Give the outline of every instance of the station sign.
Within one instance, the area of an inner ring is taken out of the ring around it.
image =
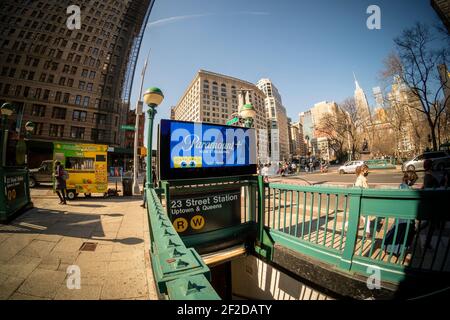
[[[256,174],[256,142],[255,129],[202,123],[168,120],[161,120],[159,142],[159,167],[161,180],[171,180],[229,176]]]
[[[238,225],[241,223],[241,188],[233,188],[225,191],[215,192],[211,192],[206,195],[202,193],[171,195],[170,204],[170,214],[173,226],[178,233],[183,236],[207,232]]]

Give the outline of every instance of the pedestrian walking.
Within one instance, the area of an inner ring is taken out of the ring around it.
[[[265,166],[264,164],[261,170],[261,174],[263,177],[263,181],[266,183],[270,182],[269,181],[268,175],[269,173],[269,169],[270,165],[269,164],[265,164]]]
[[[56,184],[55,188],[57,194],[60,199],[60,204],[66,205],[67,204],[66,199],[66,180],[68,176],[64,169],[64,168],[60,162],[61,161],[56,161],[55,164],[55,171],[54,175],[55,175]]]
[[[425,159],[423,166],[425,171],[424,180],[423,186],[422,189],[433,188],[437,188],[439,187],[439,183],[435,176],[433,174],[432,165],[432,161],[431,159],[427,159],[426,161]]]
[[[363,163],[363,165],[357,167],[355,172],[357,176],[357,178],[354,185],[355,187],[359,187],[363,189],[367,189],[369,188],[367,180],[367,177],[369,173],[369,169],[367,165]],[[367,221],[367,217],[364,217],[364,223],[365,227],[366,237],[370,237],[371,235],[370,221]]]

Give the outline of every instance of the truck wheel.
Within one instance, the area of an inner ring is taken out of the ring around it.
[[[37,185],[35,178],[31,177],[29,179],[29,187],[32,188],[36,187]]]
[[[407,168],[408,171],[415,171],[415,169],[414,165],[409,165]]]
[[[77,195],[75,191],[74,190],[70,190],[68,191],[67,192],[67,197],[69,200],[73,200],[75,199]]]
[[[341,169],[339,172],[339,174],[345,174],[345,171]]]

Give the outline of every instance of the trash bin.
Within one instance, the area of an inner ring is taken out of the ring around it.
[[[133,195],[132,191],[132,187],[133,181],[132,176],[123,176],[122,180],[123,196],[131,196]]]

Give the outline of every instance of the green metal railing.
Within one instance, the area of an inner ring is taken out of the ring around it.
[[[411,274],[432,274],[450,271],[450,213],[445,200],[450,197],[450,189],[420,190],[342,188],[335,187],[291,185],[276,183],[264,183],[262,177],[250,176],[213,179],[202,179],[178,181],[162,181],[161,188],[147,190],[149,222],[152,247],[151,259],[156,282],[160,293],[170,299],[219,299],[209,281],[210,271],[194,248],[204,243],[224,240],[255,230],[253,250],[271,262],[277,244],[328,264],[337,270],[368,277],[372,274],[367,267],[378,267],[384,282],[399,283]],[[242,187],[242,217],[240,225],[188,236],[179,235],[172,225],[169,213],[171,195],[186,192],[193,188],[203,192],[224,188],[229,185]]]
[[[395,159],[372,159],[370,160],[365,160],[365,163],[368,165],[369,169],[394,169],[396,168],[396,164]]]
[[[209,269],[195,250],[191,248],[187,248],[174,228],[155,190],[156,189],[146,189],[146,193],[148,206],[147,209],[149,221],[151,242],[151,250],[150,255],[155,282],[160,295],[172,300],[218,300],[220,298],[210,284],[210,273]]]
[[[260,178],[259,189],[261,193],[259,219],[263,222],[259,226],[259,242],[255,250],[270,260],[274,244],[278,243],[298,252],[328,263],[345,271],[354,272],[368,276],[367,266],[378,266],[384,280],[395,282],[401,281],[407,272],[450,272],[450,259],[448,259],[450,244],[450,212],[444,200],[450,196],[450,190],[391,190],[349,188],[343,189],[330,187],[304,186],[270,183],[265,185]]]

